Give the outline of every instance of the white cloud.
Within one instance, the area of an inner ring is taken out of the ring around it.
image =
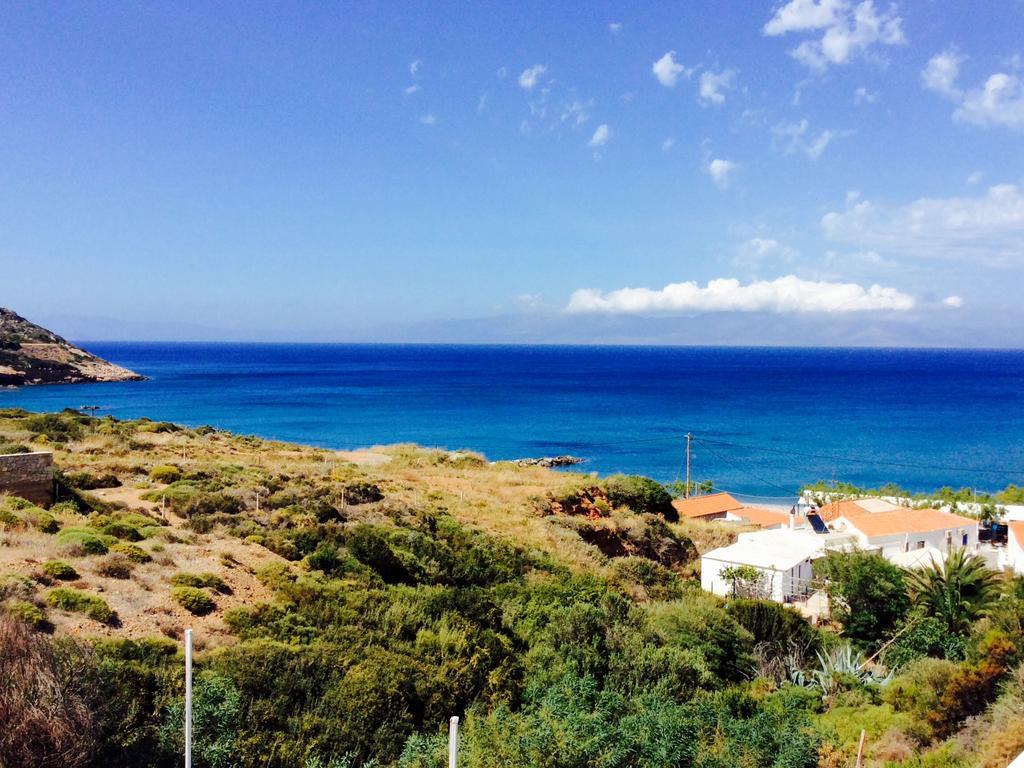
[[[834,139],[847,134],[849,132],[826,129],[815,135],[811,132],[808,120],[804,119],[797,123],[781,123],[772,128],[776,147],[786,155],[802,152],[811,160],[817,160]]]
[[[875,102],[877,98],[877,94],[870,91],[865,87],[859,87],[855,90],[854,97],[854,102],[859,105],[862,104]]]
[[[923,87],[945,97],[957,105],[953,115],[954,121],[983,126],[999,126],[1015,129],[1024,129],[1024,82],[1015,74],[1001,72],[990,75],[980,87],[964,90],[957,85],[961,65],[966,59],[953,48],[931,57],[921,76]]]
[[[609,24],[609,31],[613,33],[620,33],[624,25],[620,22],[614,22]]]
[[[516,301],[521,307],[532,309],[539,307],[543,304],[543,295],[539,293],[523,293],[516,296]]]
[[[526,90],[531,90],[537,84],[538,80],[547,70],[546,66],[538,64],[524,70],[519,76],[518,80],[519,86]]]
[[[957,295],[952,295],[942,300],[942,302],[945,306],[956,309],[962,308],[964,304],[963,298]]]
[[[772,238],[764,238],[756,237],[748,240],[739,247],[737,262],[748,264],[757,264],[770,259],[790,262],[799,254],[796,250]]]
[[[734,70],[725,70],[719,73],[715,73],[709,70],[701,73],[699,88],[699,98],[702,104],[713,104],[718,105],[724,103],[725,97],[723,91],[731,88],[735,74]]]
[[[983,178],[983,173],[979,170],[973,172],[969,174],[966,180],[967,184],[972,186],[977,184],[981,182]]]
[[[419,118],[419,122],[424,125],[433,126],[437,124],[438,120],[437,116],[434,114],[425,114]]]
[[[826,213],[821,222],[825,235],[833,240],[851,242],[885,251],[920,257],[979,259],[996,263],[1006,263],[1024,260],[1024,195],[1015,184],[1003,184],[990,187],[984,194],[976,197],[923,198],[898,207],[878,206],[867,200],[848,199],[845,211]]]
[[[954,120],[984,126],[1000,126],[1016,129],[1024,129],[1024,84],[1015,74],[997,73],[989,77],[982,88],[970,90],[966,92],[960,105],[954,112]]]
[[[651,313],[702,312],[839,313],[869,311],[908,311],[916,305],[914,297],[890,287],[875,285],[865,288],[858,284],[803,280],[793,274],[770,281],[757,281],[743,286],[737,279],[723,278],[711,280],[704,288],[692,281],[670,284],[659,290],[643,288],[625,288],[604,293],[596,289],[579,289],[572,294],[566,309],[570,313],[637,314]]]
[[[775,14],[763,28],[762,33],[768,36],[778,36],[794,31],[804,31],[815,30],[834,26],[846,9],[846,3],[842,0],[791,0],[777,9]]]
[[[906,42],[902,31],[902,20],[891,7],[886,13],[877,11],[872,0],[864,0],[855,4],[847,0],[790,0],[778,8],[762,30],[763,35],[775,37],[793,33],[813,33],[815,39],[807,39],[790,51],[790,55],[813,70],[821,73],[831,65],[842,65],[877,45],[893,45]]]
[[[417,59],[413,61],[409,64],[409,71],[410,75],[414,78],[419,78],[421,74],[422,61]]]
[[[959,97],[959,90],[954,86],[959,74],[959,68],[965,57],[959,55],[955,49],[949,49],[932,57],[921,74],[922,85],[927,89],[949,97]]]
[[[663,86],[670,87],[674,87],[681,76],[682,77],[690,78],[693,70],[688,70],[682,65],[675,61],[675,51],[669,51],[652,65],[652,72]]]
[[[602,147],[607,143],[611,136],[611,130],[607,124],[600,124],[595,130],[589,142],[589,147]]]
[[[727,187],[730,181],[730,177],[737,167],[735,163],[729,160],[716,158],[711,160],[707,166],[707,171],[713,181],[718,187],[723,189]]]
[[[404,91],[405,95],[411,95],[421,90],[421,86],[417,84],[413,84],[405,88]]]
[[[672,137],[668,137],[662,142],[661,147],[663,152],[670,152],[673,148],[677,142],[676,138]]]
[[[587,121],[590,116],[588,111],[593,102],[584,102],[574,99],[573,101],[565,103],[562,108],[560,117],[560,121],[564,123],[569,123],[576,126],[581,125]]]

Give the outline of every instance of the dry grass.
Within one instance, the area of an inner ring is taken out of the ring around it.
[[[230,608],[270,599],[270,594],[253,573],[265,564],[283,559],[262,547],[228,535],[218,529],[200,535],[185,528],[183,519],[162,510],[161,502],[142,499],[148,491],[165,487],[149,479],[149,470],[158,465],[172,464],[186,473],[220,473],[231,477],[231,490],[247,507],[239,517],[270,523],[272,512],[254,509],[258,492],[266,503],[266,485],[271,478],[287,477],[290,484],[329,489],[356,481],[377,484],[385,495],[385,504],[349,507],[344,514],[350,524],[362,521],[389,524],[396,510],[406,509],[450,515],[464,524],[537,551],[550,553],[573,569],[608,572],[608,558],[573,532],[543,516],[544,500],[569,488],[592,484],[594,478],[536,467],[517,467],[508,463],[490,464],[477,455],[423,449],[405,444],[359,451],[332,451],[217,432],[202,434],[194,431],[156,432],[97,423],[80,440],[62,445],[37,443],[32,447],[54,450],[56,465],[65,471],[116,475],[123,486],[89,492],[91,496],[118,509],[146,514],[167,525],[167,534],[138,543],[155,557],[152,562],[135,566],[128,578],[112,578],[99,572],[100,559],[58,546],[54,537],[32,531],[0,533],[0,573],[37,574],[43,561],[56,558],[68,561],[82,577],[71,585],[100,594],[121,619],[120,626],[99,627],[80,616],[51,610],[49,617],[59,632],[136,636],[177,633],[176,627],[191,625],[222,642],[228,638],[222,615]],[[193,617],[170,599],[169,576],[178,571],[215,572],[229,584],[233,594],[217,596],[217,609],[206,617]],[[691,525],[679,529],[700,543],[717,541],[729,534]],[[0,416],[0,438],[29,444],[31,436]],[[84,525],[80,515],[60,520],[62,525]]]

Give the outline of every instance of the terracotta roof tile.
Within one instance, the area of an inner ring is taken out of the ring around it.
[[[887,512],[870,513],[864,512],[850,516],[845,516],[850,525],[868,537],[888,536],[909,533],[923,533],[960,528],[973,528],[977,524],[976,520],[933,509],[917,509],[900,508]]]
[[[708,495],[692,497],[688,499],[678,499],[673,501],[673,505],[680,515],[689,518],[698,518],[740,509],[743,505],[728,493],[722,492]]]
[[[730,514],[740,518],[750,523],[758,526],[764,528],[780,525],[787,528],[789,524],[790,514],[775,510],[753,507],[743,507],[737,510],[731,510]]]

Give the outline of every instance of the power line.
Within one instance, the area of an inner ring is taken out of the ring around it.
[[[1010,475],[1024,475],[1024,469],[996,468],[984,468],[960,466],[915,464],[913,463],[875,460],[824,454],[804,452],[770,446],[745,444],[696,437],[693,439],[707,446],[713,445],[757,451],[782,454],[833,461],[879,466],[883,465],[893,467],[954,472],[965,472],[981,474]]]
[[[772,487],[790,494],[790,497],[798,497],[800,492],[793,492],[788,488],[766,479],[752,472],[747,468],[739,467],[747,474],[755,479]],[[723,456],[716,451],[712,449],[705,443],[705,447],[715,456],[720,460],[725,462],[730,465],[740,467],[737,463]]]

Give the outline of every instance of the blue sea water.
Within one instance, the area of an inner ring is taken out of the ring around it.
[[[336,448],[405,442],[479,451],[494,459],[569,453],[586,458],[583,471],[640,473],[668,482],[682,476],[687,431],[693,433],[692,477],[750,497],[789,497],[803,482],[838,479],[873,487],[891,481],[922,492],[946,485],[999,489],[1010,483],[1024,484],[1024,351],[756,348],[91,343],[89,350],[150,377],[144,382],[37,387],[0,391],[0,406],[47,410],[93,404],[118,417],[148,417]]]

